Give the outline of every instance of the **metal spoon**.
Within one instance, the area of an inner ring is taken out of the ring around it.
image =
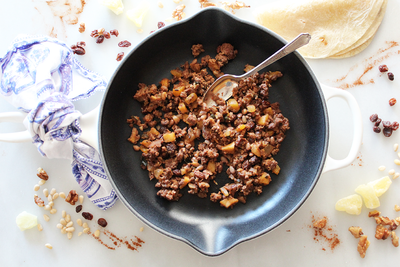
[[[267,59],[258,65],[248,72],[242,75],[236,75],[226,74],[220,77],[208,88],[203,97],[203,102],[209,107],[216,104],[212,97],[215,95],[225,100],[229,99],[232,95],[233,89],[238,86],[238,81],[242,79],[246,78],[252,75],[285,56],[291,53],[297,49],[309,43],[311,37],[309,33],[303,33],[298,35],[295,39],[288,43],[283,47],[272,55]]]

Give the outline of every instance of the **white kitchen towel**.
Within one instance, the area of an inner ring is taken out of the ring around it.
[[[37,147],[41,155],[50,158],[65,158],[72,161],[72,172],[77,182],[93,203],[103,210],[113,206],[118,198],[111,186],[104,169],[98,152],[87,144],[79,140],[81,132],[79,125],[80,112],[75,110],[72,101],[89,97],[97,90],[105,90],[106,82],[100,75],[85,68],[78,61],[70,48],[64,43],[56,39],[44,36],[33,36],[23,35],[16,38],[4,57],[0,58],[0,95],[21,111],[28,113],[24,123],[32,136],[33,142]]]

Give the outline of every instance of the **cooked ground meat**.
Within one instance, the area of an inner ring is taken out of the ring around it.
[[[269,103],[269,91],[271,83],[283,76],[279,71],[256,74],[239,82],[238,87],[234,89],[232,98],[227,102],[217,99],[218,105],[209,108],[202,102],[202,97],[206,90],[222,73],[221,68],[236,57],[237,52],[231,44],[225,43],[217,47],[217,54],[214,59],[207,55],[201,58],[200,62],[196,59],[171,71],[172,77],[163,79],[159,85],[154,84],[148,85],[140,83],[134,98],[142,104],[143,121],[136,115],[126,120],[132,131],[128,139],[131,143],[140,145],[142,156],[142,168],[149,170],[149,178],[158,180],[155,185],[159,190],[156,195],[175,202],[183,195],[181,191],[187,188],[187,192],[202,198],[209,196],[211,201],[219,202],[222,207],[231,208],[238,202],[245,203],[248,195],[252,193],[261,194],[264,187],[271,182],[271,173],[278,175],[280,171],[278,163],[273,157],[278,153],[286,131],[290,128],[288,119],[283,116],[278,103]],[[228,167],[226,173],[232,181],[219,188],[219,192],[209,192],[210,184],[223,170],[224,163]],[[204,51],[202,44],[192,45],[192,53],[195,58]],[[140,135],[136,128],[142,131]],[[209,69],[213,75],[209,74]]]

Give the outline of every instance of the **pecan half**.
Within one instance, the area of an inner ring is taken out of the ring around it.
[[[47,180],[48,180],[49,177],[45,170],[41,168],[38,168],[37,171],[37,175],[40,179]]]
[[[71,204],[71,205],[75,205],[75,204],[78,200],[79,197],[75,190],[71,190],[68,195],[65,199],[65,201]]]

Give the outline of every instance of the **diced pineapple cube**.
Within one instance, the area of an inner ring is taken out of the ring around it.
[[[368,185],[362,184],[355,189],[355,192],[361,195],[364,201],[365,206],[370,209],[374,209],[380,206],[380,202],[378,197],[376,196],[374,188],[370,185]]]
[[[353,194],[353,195],[346,197],[343,198],[338,200],[335,205],[335,209],[339,211],[344,211],[349,214],[355,215],[359,215],[361,213],[362,207],[362,197],[356,194]]]
[[[236,99],[232,98],[230,99],[228,99],[227,104],[228,109],[232,111],[233,112],[238,112],[240,109],[238,102],[237,103]]]
[[[187,108],[183,102],[182,102],[180,103],[179,103],[178,107],[179,111],[183,114],[188,113],[188,109]]]
[[[226,153],[231,154],[233,154],[235,149],[235,142],[233,142],[227,145],[222,147],[221,150]]]
[[[175,133],[174,132],[171,132],[163,134],[163,136],[164,142],[168,143],[169,142],[174,142],[176,139]]]
[[[262,116],[257,120],[257,124],[261,126],[265,126],[267,123],[269,116],[268,114]]]

